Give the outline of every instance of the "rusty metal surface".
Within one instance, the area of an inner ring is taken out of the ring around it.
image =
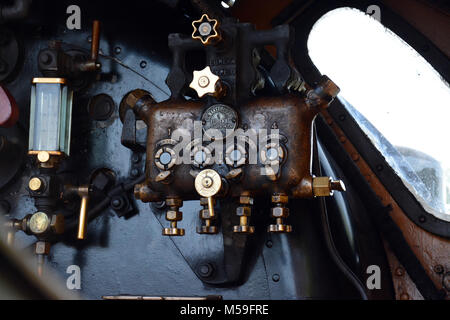
[[[279,130],[283,146],[288,153],[285,161],[282,165],[280,178],[275,183],[265,176],[260,174],[261,164],[249,164],[244,166],[242,177],[237,183],[231,181],[228,196],[235,197],[245,194],[253,196],[268,195],[275,193],[285,193],[295,198],[312,198],[311,151],[311,127],[314,118],[324,104],[311,106],[311,101],[296,95],[287,95],[283,97],[259,98],[253,100],[240,109],[240,121],[243,127],[248,127],[255,130],[266,129],[276,126]],[[154,157],[159,147],[158,142],[170,138],[167,133],[181,127],[193,131],[194,121],[199,121],[206,107],[204,103],[188,101],[169,100],[158,104],[146,106],[139,114],[148,125],[147,144],[147,156],[146,185],[152,190],[146,190],[147,195],[140,199],[155,201],[160,201],[167,197],[178,197],[188,200],[200,198],[194,188],[194,179],[190,173],[192,166],[188,164],[178,165],[174,170],[174,178],[170,184],[157,182],[157,177],[160,171],[154,164]],[[224,165],[213,165],[212,167],[224,176],[231,170]],[[303,150],[295,153],[294,150]],[[286,114],[290,115],[286,119]]]

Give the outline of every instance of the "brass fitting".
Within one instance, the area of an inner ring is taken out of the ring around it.
[[[314,197],[325,196],[332,196],[335,190],[336,191],[342,191],[342,192],[346,191],[345,185],[342,180],[334,180],[330,177],[315,177],[314,176],[312,185],[313,187],[313,193]]]
[[[44,184],[42,180],[41,179],[37,177],[30,178],[28,186],[31,191],[36,192],[40,191],[44,188]]]
[[[285,207],[289,199],[287,195],[283,194],[274,194],[271,199],[275,206],[271,208],[271,217],[276,219],[276,223],[268,226],[268,232],[275,233],[288,233],[292,232],[292,226],[284,224],[284,220],[289,216],[289,208]]]
[[[233,232],[235,233],[248,234],[253,234],[255,230],[254,226],[250,226],[249,223],[249,218],[251,215],[251,206],[253,203],[253,198],[252,198],[248,196],[241,196],[239,199],[240,206],[236,208],[236,215],[239,216],[239,225],[237,225],[233,227]]]
[[[166,198],[166,205],[168,206],[168,210],[166,212],[166,220],[170,222],[170,228],[163,228],[162,235],[167,236],[184,236],[185,230],[178,227],[177,223],[182,220],[182,212],[179,211],[179,209],[182,205],[183,201],[178,198]]]
[[[203,207],[203,209],[199,211],[199,217],[202,221],[202,225],[197,227],[197,233],[202,234],[217,234],[218,230],[217,226],[213,225],[212,224],[214,220],[218,217],[214,214],[214,211],[212,215],[208,208],[209,206],[209,199],[211,198],[200,198],[200,203]],[[212,206],[216,205],[215,204],[215,200],[216,199],[212,198]]]

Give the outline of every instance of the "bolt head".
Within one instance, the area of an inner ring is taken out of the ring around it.
[[[239,216],[247,216],[247,217],[251,216],[251,207],[247,206],[241,206],[236,208],[236,215]]]
[[[173,210],[168,210],[166,213],[166,220],[171,221],[178,221],[182,220],[182,212]]]
[[[198,85],[203,88],[205,88],[209,85],[210,81],[208,77],[206,76],[201,76],[198,81]]]
[[[271,214],[273,218],[285,218],[289,216],[289,208],[283,207],[275,207],[271,208]]]
[[[30,231],[34,234],[40,234],[45,233],[50,225],[50,220],[47,214],[43,212],[38,212],[34,214],[33,214],[29,220],[29,227]]]
[[[38,191],[42,189],[43,185],[43,183],[41,179],[37,177],[33,177],[29,182],[29,189],[32,191]]]

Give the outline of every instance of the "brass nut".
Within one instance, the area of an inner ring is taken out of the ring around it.
[[[234,233],[249,234],[253,234],[255,230],[254,226],[242,226],[238,225],[240,226],[234,226],[233,231]]]
[[[202,234],[217,234],[218,232],[218,228],[215,226],[200,226],[202,227],[197,227],[197,233]]]
[[[277,218],[285,218],[289,216],[289,208],[283,207],[274,207],[272,208],[271,209],[271,213],[272,217]]]
[[[282,194],[274,194],[271,199],[272,203],[280,203],[284,204],[288,203],[289,199],[290,198],[286,195]]]
[[[209,209],[203,209],[199,211],[199,215],[200,219],[215,219],[216,217],[215,215],[213,216],[210,215]]]
[[[41,255],[48,255],[50,252],[50,247],[51,247],[50,243],[42,241],[38,241],[37,243],[36,241],[35,252],[36,254]]]
[[[166,213],[166,220],[171,221],[178,221],[182,220],[182,212],[173,210],[168,210]]]
[[[290,225],[278,224],[274,224],[276,225],[269,225],[268,230],[268,232],[275,233],[288,233],[292,232],[292,226]]]
[[[185,230],[180,228],[164,228],[162,232],[163,235],[168,236],[184,236],[185,234]]]
[[[40,178],[36,177],[34,177],[29,180],[29,189],[32,191],[36,192],[42,190],[44,185],[43,186],[43,182]]]
[[[181,207],[183,203],[183,201],[181,199],[177,198],[167,198],[166,201],[166,205],[170,207]]]
[[[313,193],[315,197],[326,196],[331,196],[333,193],[330,186],[331,181],[331,177],[314,177],[313,180]]]
[[[63,234],[64,232],[64,216],[61,214],[56,214],[58,215],[53,215],[51,218],[50,226],[53,233],[58,234]]]
[[[239,199],[239,203],[245,205],[253,205],[253,198],[248,196],[240,196]]]
[[[202,197],[201,199],[200,197],[200,205],[204,206],[208,206],[208,198],[206,198]],[[212,198],[213,203],[215,206],[216,200],[215,202],[215,198]]]
[[[241,206],[236,208],[236,215],[239,216],[247,216],[247,217],[251,216],[251,207],[247,206]]]

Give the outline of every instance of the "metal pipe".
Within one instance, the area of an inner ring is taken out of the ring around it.
[[[97,61],[98,57],[99,49],[100,27],[100,23],[98,20],[94,20],[93,22],[92,33],[91,52],[91,60],[93,61]]]

